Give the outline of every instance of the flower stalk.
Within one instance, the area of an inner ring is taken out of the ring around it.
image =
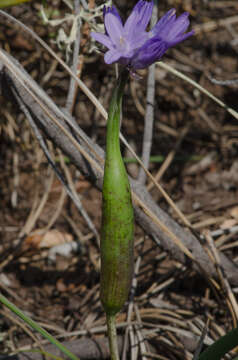
[[[107,64],[118,63],[125,66],[114,89],[110,105],[107,125],[106,154],[102,195],[103,199],[102,212],[101,245],[101,278],[100,295],[103,306],[106,313],[110,348],[112,360],[119,360],[116,337],[115,315],[119,312],[127,299],[130,291],[133,272],[133,246],[134,218],[129,179],[121,155],[119,137],[122,99],[129,72],[134,76],[137,69],[142,69],[161,59],[164,53],[171,47],[191,36],[195,31],[186,32],[190,23],[188,18],[189,14],[186,12],[177,18],[175,9],[169,10],[153,27],[148,33],[146,29],[152,15],[153,5],[152,1],[139,0],[133,9],[131,14],[124,25],[115,6],[104,8],[104,16],[105,34],[92,32],[91,36],[107,48],[104,59]]]
[[[119,355],[117,341],[116,322],[115,315],[108,314],[106,318],[107,322],[108,335],[109,339],[109,346],[110,350],[111,360],[119,360]]]

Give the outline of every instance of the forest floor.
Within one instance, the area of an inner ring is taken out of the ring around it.
[[[83,206],[94,227],[93,231],[71,201],[49,165],[24,115],[5,98],[0,96],[0,270],[0,290],[10,300],[60,340],[106,339],[105,317],[99,298],[100,258],[98,242],[94,232],[100,233],[101,209],[101,193],[90,181],[82,176],[69,159],[49,142],[49,147],[55,160],[59,164],[79,195]],[[193,226],[201,235],[205,231],[210,234],[217,249],[238,265],[238,119],[195,87],[161,67],[156,65],[155,113],[151,160],[149,169]],[[231,305],[229,296],[220,288],[215,290],[191,264],[181,264],[137,224],[135,233],[136,271],[135,293],[128,312],[128,302],[118,317],[119,333],[124,340],[129,330],[129,349],[124,359],[192,359],[204,326],[209,321],[205,347],[236,326],[238,317],[236,306],[238,287],[230,286],[235,303]],[[238,112],[238,83],[218,84],[211,80],[238,80],[238,4],[236,0],[222,1],[190,0],[185,1],[159,0],[159,17],[174,6],[179,14],[187,10],[191,15],[191,27],[197,31],[195,35],[167,52],[163,61],[190,78]],[[34,39],[1,16],[0,29],[1,47],[15,57],[60,108],[65,106],[70,76]],[[88,86],[107,110],[115,77],[115,67],[105,65],[102,55],[93,50],[95,46],[89,37],[90,29],[88,23],[83,19],[81,27],[81,42],[79,68],[81,80]],[[142,152],[146,98],[147,70],[142,70],[140,81],[131,77],[123,106],[122,132],[138,155]],[[57,44],[57,38],[62,30],[69,36],[73,24],[70,20],[57,25],[44,23],[41,10],[42,0],[4,9],[37,33],[62,59],[66,59],[66,47],[61,36],[61,49]],[[40,339],[5,308],[0,307],[0,353],[10,354],[28,350],[39,345]],[[85,95],[78,91],[73,110],[73,114],[79,126],[100,146],[105,147],[105,121]],[[51,20],[62,19],[71,12],[65,1],[55,0],[44,6],[44,12]],[[163,197],[147,180],[150,192],[157,204],[176,220],[180,222]],[[72,244],[78,247],[72,252],[59,254],[55,245]],[[132,4],[119,0],[114,2],[123,14],[129,14]],[[138,177],[139,167],[137,163],[127,161],[127,168],[132,177]],[[93,0],[88,3],[92,9],[96,6]],[[125,158],[132,156],[123,148]],[[128,331],[128,318],[133,324]]]

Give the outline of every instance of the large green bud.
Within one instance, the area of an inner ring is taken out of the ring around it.
[[[121,106],[124,89],[129,73],[125,70],[119,78],[116,86],[114,89],[110,105],[107,125],[106,152],[102,197],[103,196],[101,241],[101,300],[107,315],[114,315],[121,309],[127,299],[130,290],[133,273],[133,266],[134,262],[133,257],[134,218],[130,187],[127,173],[121,155],[119,137],[120,128]]]

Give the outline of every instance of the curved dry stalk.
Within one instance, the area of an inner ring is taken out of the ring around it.
[[[77,84],[74,78],[71,77],[67,96],[65,108],[71,115],[73,110],[73,109],[77,91]],[[78,60],[79,56],[80,44],[80,34],[81,36],[80,29],[81,25],[79,21],[77,28],[72,57],[72,64],[71,68],[73,73],[77,74]],[[79,16],[80,10],[80,0],[74,0],[74,10],[76,18]]]
[[[147,81],[146,100],[146,107],[144,121],[143,143],[142,148],[142,161],[146,169],[149,169],[151,151],[152,145],[153,135],[154,115],[155,93],[155,64],[151,64],[148,69]],[[154,27],[158,20],[158,2],[154,0],[154,5],[151,19],[150,24],[150,30]],[[140,167],[139,171],[138,180],[141,184],[146,184],[146,172]]]

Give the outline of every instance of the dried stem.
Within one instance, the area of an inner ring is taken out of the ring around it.
[[[76,78],[71,77],[70,80],[69,90],[68,92],[66,104],[66,108],[69,113],[72,114],[74,103],[76,92],[78,85],[75,79]],[[72,66],[71,68],[73,73],[77,76],[77,69],[79,56],[80,42],[80,22],[78,25],[76,38],[74,42],[74,47],[72,61]],[[75,0],[74,2],[74,6],[75,16],[77,16],[80,10],[80,0]]]
[[[154,113],[155,91],[155,64],[152,64],[149,68],[148,72],[147,87],[146,109],[145,118],[145,123],[143,140],[142,159],[145,168],[148,169],[150,160],[151,149],[152,145],[153,130],[154,118]],[[155,0],[154,5],[153,12],[151,20],[151,28],[156,24],[158,17],[158,13],[157,0]],[[139,173],[138,180],[141,184],[145,184],[147,175],[143,168],[141,166]]]

